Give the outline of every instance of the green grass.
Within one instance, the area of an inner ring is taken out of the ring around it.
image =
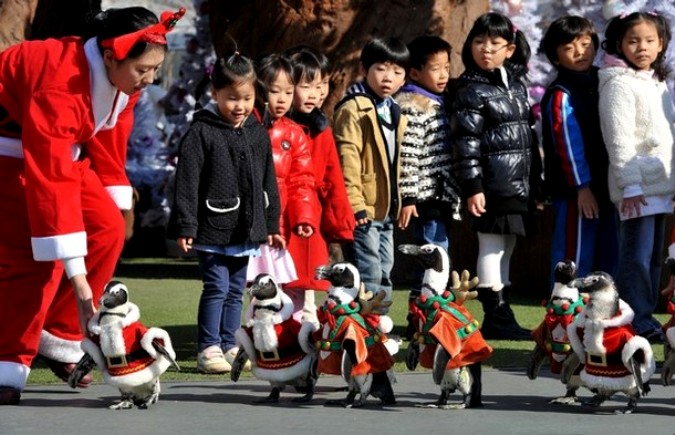
[[[169,259],[124,259],[118,268],[116,278],[122,280],[129,289],[131,300],[139,306],[141,314],[141,321],[147,326],[154,326],[166,329],[170,335],[182,370],[178,372],[171,370],[163,374],[163,380],[184,381],[209,380],[223,380],[223,375],[206,375],[198,373],[196,369],[196,317],[201,285],[196,262],[191,260]],[[525,341],[489,340],[489,344],[494,348],[494,355],[484,364],[498,369],[524,369],[534,342]],[[539,301],[523,295],[515,295],[512,303],[512,307],[520,324],[531,329],[537,326],[543,319],[545,313]],[[395,323],[393,334],[404,335],[407,310],[407,290],[399,289],[394,292],[394,302],[389,314]],[[61,383],[41,362],[36,361],[27,382],[33,384]],[[396,371],[402,372],[407,370],[404,363],[408,342],[404,342],[396,358]],[[477,320],[482,321],[482,311],[479,301],[468,301],[467,307]],[[659,345],[653,347],[657,361],[663,361],[663,348]],[[663,323],[667,317],[664,313],[655,315]],[[323,300],[323,295],[317,295],[317,304]],[[95,380],[101,381],[100,374],[94,373]]]

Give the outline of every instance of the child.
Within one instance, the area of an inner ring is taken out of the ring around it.
[[[409,81],[396,96],[401,112],[408,120],[401,148],[401,173],[399,182],[402,199],[402,208],[397,224],[403,231],[411,224],[414,232],[414,243],[419,245],[434,244],[449,250],[449,225],[451,218],[459,218],[458,211],[461,203],[459,188],[451,170],[452,156],[450,146],[449,130],[443,95],[450,75],[450,45],[439,36],[421,36],[412,41],[408,46],[410,57]],[[409,300],[414,301],[419,295],[424,271],[418,267]]]
[[[281,207],[280,232],[287,245],[295,266],[296,276],[282,280],[283,268],[278,265],[271,265],[276,271],[273,276],[277,282],[286,283],[299,279],[305,282],[313,279],[315,271],[304,256],[303,249],[296,249],[296,243],[304,244],[303,240],[312,237],[318,232],[320,221],[320,208],[315,187],[314,170],[311,154],[311,145],[301,126],[297,124],[285,116],[291,108],[294,95],[293,67],[288,59],[278,54],[273,54],[261,59],[258,68],[258,78],[264,89],[263,95],[265,106],[263,119],[270,118],[267,126],[271,141]],[[304,299],[304,289],[285,289],[291,299],[298,314],[302,314]],[[249,269],[249,278],[255,276]],[[259,269],[255,274],[263,271]]]
[[[597,88],[598,84],[597,69],[593,64],[599,42],[592,23],[586,18],[575,16],[565,16],[553,21],[542,40],[542,49],[558,72],[556,79],[550,84],[542,100],[542,130],[544,148],[547,192],[551,195],[555,218],[554,230],[551,245],[551,274],[559,261],[572,260],[577,266],[578,276],[585,276],[591,272],[599,270],[615,275],[618,258],[618,220],[616,211],[610,200],[607,179],[608,158],[600,129]]]
[[[527,93],[522,77],[526,74],[530,48],[522,32],[516,29],[507,17],[496,13],[486,13],[476,20],[463,46],[462,59],[466,69],[460,77],[451,115],[451,127],[457,172],[469,212],[473,217],[472,229],[477,232],[479,245],[477,272],[480,281],[478,292],[485,314],[482,329],[484,337],[490,339],[530,339],[529,332],[519,326],[503,294],[504,287],[509,284],[509,262],[518,236],[526,236],[531,205],[531,184],[539,175],[533,160],[539,157],[535,142],[535,134],[530,123],[531,116]],[[535,175],[534,180],[530,175],[532,171]]]
[[[319,266],[328,263],[328,243],[348,242],[353,240],[354,218],[351,212],[329,121],[319,108],[322,85],[321,65],[316,55],[309,48],[302,48],[293,52],[290,57],[293,68],[293,80],[295,85],[291,116],[293,120],[305,128],[310,141],[314,175],[314,181],[320,208],[320,230],[308,239],[298,239],[289,248],[294,259],[301,258],[307,263],[302,265],[309,271],[308,275],[286,285],[284,289],[290,292],[304,290],[304,303],[303,314],[307,319],[316,320],[316,311],[314,290],[327,291],[329,287],[328,281],[315,279],[313,271]]]
[[[621,297],[633,308],[635,315],[632,323],[636,333],[652,341],[663,341],[663,333],[658,322],[652,315],[658,303],[664,234],[665,215],[672,213],[672,200],[675,190],[672,162],[673,157],[675,110],[665,82],[665,53],[671,36],[668,24],[663,17],[652,13],[635,12],[626,16],[615,17],[607,24],[603,46],[607,54],[599,74],[600,107],[607,109],[600,112],[601,129],[609,157],[609,188],[611,199],[619,211],[621,221],[620,232],[619,265],[617,283]]]
[[[386,293],[386,302],[391,300],[392,285],[390,276],[394,261],[393,238],[394,222],[398,219],[401,203],[400,193],[398,188],[400,165],[400,149],[407,120],[401,114],[399,106],[392,97],[404,83],[409,61],[409,51],[403,43],[395,38],[385,39],[375,38],[368,42],[361,52],[359,68],[365,79],[352,85],[336,108],[334,116],[334,132],[350,202],[357,224],[354,234],[353,252],[349,255],[360,273],[367,290],[376,293],[383,289]]]
[[[284,243],[279,233],[279,200],[269,136],[266,131],[251,114],[254,105],[256,76],[252,61],[236,52],[231,56],[217,60],[212,75],[212,90],[215,100],[197,113],[180,146],[172,221],[171,234],[176,236],[179,248],[186,252],[190,249],[196,249],[204,287],[198,307],[198,348],[197,369],[204,373],[223,373],[229,371],[238,350],[235,346],[234,332],[240,327],[243,291],[245,284],[248,256],[258,253],[260,244],[267,241],[273,247],[284,248]]]

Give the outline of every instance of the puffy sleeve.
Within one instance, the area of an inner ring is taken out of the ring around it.
[[[469,86],[464,86],[457,89],[456,95],[450,117],[450,123],[452,146],[454,154],[456,174],[461,185],[464,196],[469,197],[477,193],[483,192],[482,184],[483,172],[481,164],[481,151],[480,147],[484,126],[484,117],[482,111],[484,103],[478,94]]]
[[[136,93],[130,97],[126,106],[119,116],[115,128],[100,131],[85,144],[87,155],[91,161],[92,167],[100,179],[104,187],[121,210],[128,210],[132,208],[132,188],[126,173],[126,161],[129,137],[133,128],[134,118],[133,109],[140,94]]]
[[[295,228],[300,224],[308,224],[316,231],[319,227],[320,222],[319,209],[315,192],[314,170],[311,153],[311,146],[307,137],[299,126],[292,130],[292,136],[293,143],[292,148],[293,152],[290,171],[290,179],[288,185],[288,200],[287,211],[291,228]]]
[[[86,235],[82,216],[81,193],[81,166],[73,164],[74,147],[81,135],[80,129],[86,115],[73,97],[65,92],[37,91],[24,107],[22,138],[25,163],[26,197],[31,230],[33,255],[36,261],[49,261],[85,256],[87,252]]]

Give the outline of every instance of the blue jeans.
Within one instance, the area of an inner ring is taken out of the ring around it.
[[[236,346],[234,335],[241,325],[243,294],[246,282],[246,274],[249,257],[233,257],[201,251],[197,251],[200,271],[202,276],[203,288],[198,307],[198,332],[197,343],[199,352],[213,345],[217,345],[225,352]]]
[[[419,245],[431,244],[442,247],[449,254],[450,241],[448,232],[444,221],[440,219],[431,219],[423,221],[419,220],[412,221],[414,242]],[[415,268],[412,288],[414,292],[419,293],[421,288],[425,271],[420,265],[415,264]]]
[[[660,279],[662,262],[661,251],[664,243],[665,223],[665,214],[654,215],[635,218],[621,222],[620,231],[620,252],[619,265],[617,277],[617,284],[621,298],[631,306],[635,313],[633,324],[634,330],[640,334],[649,332],[660,327],[660,323],[652,316],[658,302],[660,290]]]
[[[388,296],[384,300],[391,301],[392,292],[391,271],[393,267],[394,259],[393,239],[394,221],[388,216],[384,221],[370,221],[365,225],[357,226],[354,232],[354,239],[352,256],[351,260],[359,271],[361,279],[367,290],[376,293],[383,289]]]

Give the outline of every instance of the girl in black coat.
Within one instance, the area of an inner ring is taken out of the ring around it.
[[[279,233],[279,199],[270,141],[267,131],[251,114],[254,105],[256,77],[252,62],[247,58],[236,53],[229,57],[218,59],[211,78],[215,102],[195,113],[193,122],[181,142],[176,175],[175,199],[171,219],[170,234],[176,238],[179,246],[185,252],[191,249],[196,250],[203,282],[203,290],[198,307],[197,368],[202,373],[222,373],[230,371],[232,362],[237,352],[234,334],[241,324],[242,301],[249,255],[259,255],[260,243],[266,243],[283,249],[284,242]]]
[[[469,213],[475,218],[471,224],[478,235],[479,249],[477,272],[480,281],[479,298],[483,304],[485,315],[482,330],[486,338],[530,340],[530,333],[518,325],[508,304],[503,297],[503,288],[509,284],[509,261],[514,248],[517,235],[526,235],[528,226],[527,222],[531,207],[531,173],[533,168],[540,168],[540,157],[537,148],[526,87],[521,78],[525,75],[530,54],[530,48],[522,32],[516,29],[507,17],[496,13],[487,13],[477,19],[463,46],[462,57],[466,70],[460,77],[451,114],[451,132],[457,172]]]

